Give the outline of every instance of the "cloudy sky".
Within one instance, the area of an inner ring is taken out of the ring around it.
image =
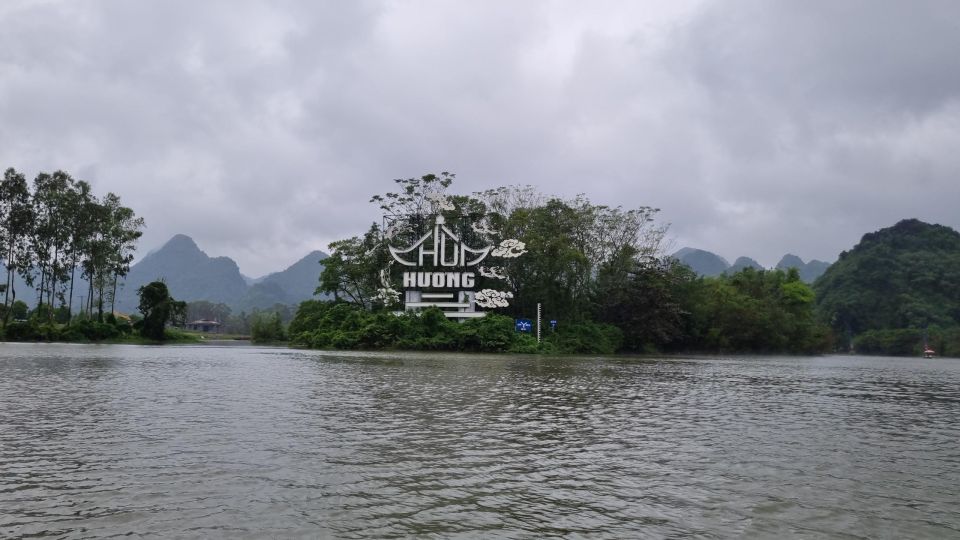
[[[562,197],[584,192],[597,204],[659,207],[675,245],[712,250],[730,259],[746,254],[771,267],[785,253],[831,261],[866,233],[910,216],[960,229],[960,3],[955,1],[801,0],[625,2],[527,1],[251,1],[3,0],[0,9],[0,164],[29,174],[62,169],[91,182],[98,193],[114,191],[148,223],[139,251],[145,253],[179,232],[191,235],[208,254],[232,256],[248,276],[277,270],[333,240],[358,233],[379,216],[368,197],[391,189],[392,179],[448,170],[457,174],[456,192],[465,193],[503,185],[529,184]]]

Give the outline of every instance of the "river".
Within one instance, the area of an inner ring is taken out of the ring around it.
[[[836,356],[817,357],[611,358],[319,352],[256,347],[0,344],[0,537],[281,538],[497,537],[682,538],[776,537],[817,538],[960,538],[960,361]]]

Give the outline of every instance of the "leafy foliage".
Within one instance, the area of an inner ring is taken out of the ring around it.
[[[324,349],[394,349],[499,352],[515,350],[522,340],[514,330],[513,320],[508,317],[493,315],[459,324],[448,319],[439,309],[433,308],[414,313],[396,314],[384,311],[370,312],[348,303],[311,300],[302,303],[289,327],[289,334],[293,343],[303,346]]]
[[[913,219],[901,221],[892,227],[864,235],[859,244],[848,252],[841,253],[840,257],[814,285],[817,295],[817,308],[823,320],[845,339],[874,330],[948,328],[960,325],[960,233],[944,226],[933,225]],[[880,334],[869,334],[856,342],[868,350],[905,350],[899,346],[885,349],[875,347]]]
[[[791,352],[821,351],[830,344],[827,330],[814,319],[812,290],[800,280],[796,270],[767,272],[748,269],[732,275],[705,280],[661,252],[667,227],[656,224],[656,208],[623,209],[592,204],[583,194],[569,201],[543,195],[529,187],[505,187],[465,196],[446,196],[455,176],[447,173],[397,181],[401,190],[372,198],[385,214],[385,229],[373,224],[364,236],[331,243],[334,254],[327,259],[318,292],[332,292],[340,302],[304,302],[290,326],[290,335],[299,345],[322,348],[404,348],[450,350],[499,350],[604,353],[666,349]],[[387,244],[409,245],[422,237],[432,215],[443,215],[445,224],[470,245],[495,244],[512,237],[524,240],[527,252],[523,257],[500,260],[507,283],[491,276],[478,278],[477,288],[508,288],[515,294],[510,306],[496,314],[457,325],[435,310],[397,315],[380,311],[385,306],[376,300],[376,291],[383,284],[380,272],[391,264]],[[513,317],[532,318],[541,303],[545,320],[560,320],[557,332],[545,332],[543,345],[513,331]],[[470,225],[483,218],[481,230]]]
[[[286,336],[279,312],[271,315],[262,314],[256,317],[251,328],[251,340],[258,343],[285,341]]]
[[[66,312],[71,314],[75,280],[78,273],[88,281],[87,304],[82,308],[90,313],[97,308],[98,320],[102,321],[105,303],[114,301],[118,279],[128,272],[136,242],[142,234],[143,222],[131,209],[123,206],[118,196],[110,192],[100,200],[94,196],[88,183],[76,180],[63,171],[38,174],[30,187],[24,175],[11,168],[6,171],[0,186],[0,255],[7,270],[3,305],[8,306],[17,299],[14,275],[22,278],[28,286],[35,287],[38,306],[67,306]],[[53,322],[54,310],[45,310],[48,322]]]
[[[830,347],[830,336],[827,328],[816,321],[813,290],[800,279],[797,269],[770,271],[747,268],[732,275],[701,279],[687,289],[683,304],[686,312],[687,324],[683,338],[676,343],[680,348],[707,351],[738,352],[779,352],[802,353],[820,352]]]
[[[154,340],[161,341],[165,339],[165,327],[168,322],[175,324],[182,324],[186,311],[186,303],[172,298],[165,283],[161,281],[156,281],[141,287],[138,291],[140,298],[139,310],[143,315],[140,328],[140,332],[143,337]]]
[[[334,242],[329,245],[333,255],[324,260],[324,269],[320,277],[320,284],[315,294],[331,293],[335,300],[341,300],[368,308],[374,305],[377,288],[380,286],[379,271],[388,264],[388,255],[383,246],[379,225],[373,224],[364,235]]]

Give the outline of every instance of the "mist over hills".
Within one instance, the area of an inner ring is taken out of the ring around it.
[[[164,280],[174,298],[188,302],[201,300],[226,304],[236,311],[249,311],[255,308],[264,309],[278,303],[290,305],[312,298],[323,266],[319,262],[328,256],[320,251],[313,251],[284,270],[272,273],[250,283],[250,279],[242,275],[236,262],[228,257],[211,257],[201,250],[190,236],[177,234],[160,248],[151,252],[140,261],[132,266],[122,285],[118,287],[116,310],[123,312],[136,312],[138,303],[137,289],[150,282],[160,279]]]
[[[737,258],[733,264],[728,270],[728,272],[734,273],[742,270],[746,268],[752,268],[756,270],[764,269],[761,265],[755,260],[749,257],[742,256]]]
[[[787,270],[790,268],[797,268],[801,279],[805,282],[812,283],[826,271],[831,265],[825,261],[813,260],[805,263],[800,257],[790,254],[786,254],[778,263],[775,268],[782,270]]]
[[[699,275],[707,277],[712,277],[720,275],[729,269],[731,265],[727,260],[722,257],[711,252],[695,248],[685,247],[674,253],[672,257],[687,265]]]
[[[700,276],[713,277],[726,273],[731,274],[748,267],[759,269],[763,268],[756,260],[743,256],[739,257],[732,265],[724,258],[711,252],[695,248],[685,247],[674,253],[671,257],[688,266]],[[805,262],[798,256],[791,254],[785,254],[774,268],[782,270],[796,267],[803,282],[812,283],[830,267],[830,263],[817,260]]]

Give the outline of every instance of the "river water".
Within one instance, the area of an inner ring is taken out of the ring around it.
[[[479,537],[702,538],[754,537],[960,538],[960,361],[855,357],[591,358],[385,353],[335,353],[251,347],[156,347],[0,343],[0,537],[295,538]]]

